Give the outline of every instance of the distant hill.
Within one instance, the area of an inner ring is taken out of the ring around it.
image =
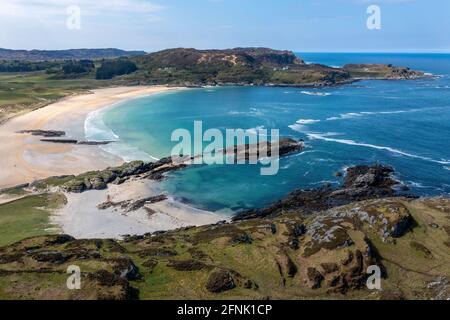
[[[318,64],[307,64],[291,51],[277,50],[266,48],[239,48],[220,50],[198,50],[190,48],[175,48],[128,58],[137,66],[137,71],[124,76],[124,73],[115,73],[123,80],[138,84],[167,84],[187,86],[222,85],[239,85],[308,86],[314,87],[339,85],[363,79],[415,79],[423,76],[423,73],[413,71],[403,67],[395,67],[391,65],[348,65],[343,68],[334,68]],[[113,69],[109,75],[114,75]]]
[[[154,84],[172,84],[192,86],[201,85],[248,84],[261,85],[279,84],[288,85],[314,85],[333,84],[339,82],[346,81],[350,76],[344,71],[318,65],[308,65],[291,51],[285,51],[266,48],[238,48],[222,50],[198,50],[190,48],[175,48],[130,58],[138,67],[138,71],[128,76],[127,79],[132,79],[139,83]]]
[[[145,55],[147,53],[143,51],[127,51],[113,48],[99,49],[80,49],[58,50],[13,50],[0,48],[0,60],[12,60],[35,61],[69,60],[92,59],[90,60],[106,59],[124,57],[129,57],[141,55]]]

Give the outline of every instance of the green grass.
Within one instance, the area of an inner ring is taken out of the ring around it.
[[[29,73],[0,73],[0,121],[4,119],[20,112],[32,110],[44,106],[68,95],[85,92],[90,89],[108,86],[112,83],[108,81],[99,81],[89,77],[74,79],[54,79],[52,75],[47,74],[44,72],[33,72]]]
[[[50,228],[49,219],[50,211],[58,207],[65,202],[65,197],[58,194],[43,194],[41,195],[35,195],[26,197],[6,204],[0,205],[0,246],[4,246],[29,237],[40,235],[50,234],[51,232],[45,229]]]

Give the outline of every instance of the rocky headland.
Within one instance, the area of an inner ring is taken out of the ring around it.
[[[399,196],[394,188],[398,183],[392,177],[393,169],[380,165],[349,167],[339,188],[327,186],[313,190],[298,190],[269,207],[240,213],[230,222],[225,221],[209,225],[127,236],[122,240],[92,239],[88,240],[76,239],[68,235],[54,235],[34,237],[0,248],[0,296],[8,298],[67,299],[306,299],[450,299],[449,279],[450,275],[450,200],[446,198],[433,198],[419,199]],[[152,164],[136,162],[98,172],[78,176],[56,177],[19,187],[44,192],[87,192],[114,184],[119,188],[132,179],[162,179],[166,171],[183,169],[185,165],[172,163],[168,158]],[[100,210],[115,207],[131,211],[151,203],[166,200],[163,195],[138,201],[106,202],[99,205]],[[66,270],[69,265],[81,266],[82,274],[82,290],[66,290]],[[382,290],[369,290],[366,286],[368,266],[378,266],[382,271]]]
[[[130,59],[136,66],[136,71],[121,77],[119,81],[137,84],[166,84],[190,87],[236,85],[282,86],[287,87],[318,87],[342,85],[361,80],[375,79],[398,80],[410,80],[426,77],[425,73],[387,64],[349,64],[343,67],[331,67],[319,64],[307,64],[300,58],[290,51],[277,50],[266,48],[239,48],[223,50],[199,50],[188,48],[175,48],[161,51],[131,58]]]

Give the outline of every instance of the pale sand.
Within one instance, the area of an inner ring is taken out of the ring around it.
[[[40,142],[41,137],[32,136],[25,134],[18,134],[17,131],[24,130],[61,130],[65,131],[69,128],[84,128],[84,122],[88,113],[124,100],[141,96],[164,92],[178,89],[161,86],[140,86],[138,87],[120,87],[92,90],[91,94],[73,96],[32,112],[14,118],[0,126],[0,189],[6,188],[51,176],[78,174],[91,170],[99,170],[107,167],[121,164],[122,160],[102,151],[99,147],[95,146],[54,144]]]
[[[225,220],[223,216],[194,208],[176,201],[170,197],[166,200],[144,206],[155,213],[151,213],[143,208],[132,212],[126,212],[119,207],[101,210],[96,207],[106,201],[118,202],[131,199],[136,200],[160,195],[161,191],[158,187],[158,183],[154,181],[137,179],[128,181],[121,185],[110,185],[107,190],[91,191],[78,194],[65,194],[69,203],[58,211],[52,216],[52,222],[65,233],[69,234],[77,238],[113,238],[120,239],[124,235],[141,235],[157,231],[165,231],[190,226],[197,226],[217,223],[218,221]]]

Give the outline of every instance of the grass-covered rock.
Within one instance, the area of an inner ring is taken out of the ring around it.
[[[293,211],[269,218],[258,218],[249,220],[128,237],[122,241],[108,240],[78,240],[66,235],[54,235],[29,238],[0,248],[0,298],[75,299],[310,299],[416,299],[447,298],[450,260],[449,248],[446,243],[450,242],[450,201],[444,198],[426,199],[389,198],[361,201],[307,216]],[[366,288],[367,268],[372,265],[380,266],[383,275],[381,291],[371,291]],[[68,290],[65,283],[68,276],[65,272],[69,264],[81,267],[82,277],[82,290]],[[251,239],[251,241],[234,241],[237,239]]]

